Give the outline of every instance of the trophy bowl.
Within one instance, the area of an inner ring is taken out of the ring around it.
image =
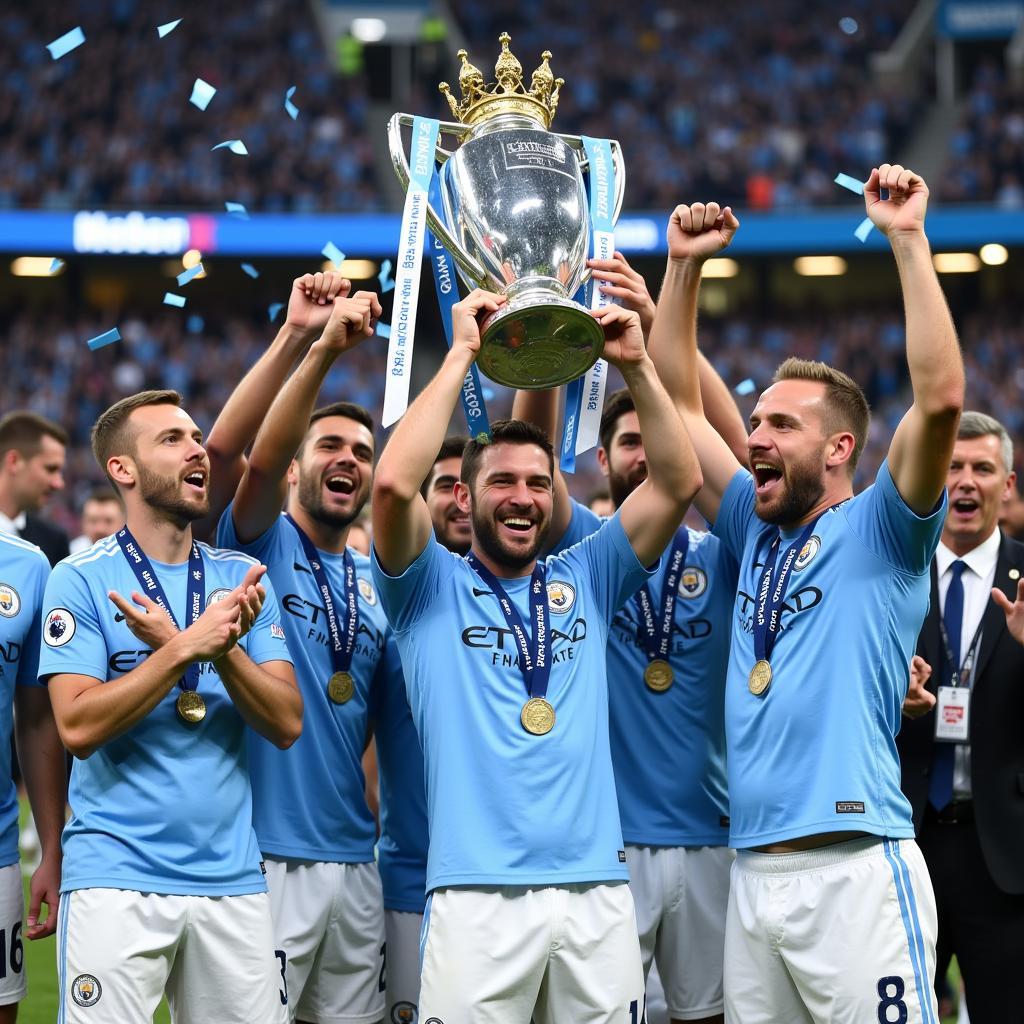
[[[461,50],[463,102],[457,103],[445,82],[440,86],[459,122],[441,122],[441,133],[456,136],[461,144],[452,152],[438,146],[440,210],[428,204],[427,221],[438,240],[451,252],[462,278],[470,288],[480,287],[506,295],[508,302],[482,322],[478,367],[494,382],[518,389],[549,388],[578,378],[601,356],[604,332],[588,309],[573,298],[590,277],[586,263],[591,237],[591,223],[584,174],[589,171],[581,138],[548,132],[562,81],[552,78],[547,50],[526,91],[520,64],[509,51],[506,32],[495,70],[498,84],[491,90]],[[395,114],[389,125],[389,142],[396,173],[405,186],[410,174],[400,128],[413,122],[408,114]],[[621,208],[625,179],[620,146],[612,142],[616,189],[613,221]]]

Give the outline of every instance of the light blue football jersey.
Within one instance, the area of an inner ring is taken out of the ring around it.
[[[379,771],[380,834],[377,849],[384,908],[421,914],[425,908],[428,844],[428,823],[422,749],[407,697],[404,674],[394,633],[389,628],[382,667],[378,672],[378,684],[372,709]]]
[[[737,472],[724,494],[714,532],[740,561],[726,702],[731,845],[743,848],[833,831],[860,831],[892,838],[913,838],[911,808],[900,788],[900,765],[895,742],[908,683],[908,668],[929,600],[929,566],[944,523],[946,497],[928,517],[918,517],[903,501],[884,461],[874,484],[821,517],[794,564],[784,599],[780,633],[771,655],[772,684],[762,697],[752,695],[747,677],[754,663],[753,620],[765,555],[778,530],[755,516],[753,479],[745,469]],[[802,529],[784,531],[784,540],[793,541]]]
[[[397,636],[411,708],[424,751],[430,835],[427,890],[450,885],[544,885],[627,879],[609,747],[606,658],[607,631],[615,609],[650,575],[637,560],[618,517],[580,544],[546,561],[551,640],[551,668],[547,697],[557,713],[554,728],[544,736],[530,735],[521,725],[520,714],[527,697],[514,640],[494,595],[465,560],[443,548],[432,535],[424,550],[400,577],[389,577],[374,559],[373,568],[384,606]],[[527,623],[530,576],[501,581],[509,597]]]
[[[37,671],[39,657],[41,613],[45,584],[51,569],[45,555],[38,547],[17,537],[0,533],[0,751],[4,752],[0,760],[0,868],[15,863],[19,860],[17,791],[11,775],[10,756],[15,685],[38,686]]]
[[[212,664],[202,664],[197,688],[207,707],[206,718],[196,726],[185,725],[176,713],[177,686],[145,718],[83,759],[74,759],[69,791],[72,815],[64,829],[62,891],[96,887],[182,895],[238,895],[266,891],[252,819],[252,802],[245,743],[248,730]],[[126,597],[140,587],[114,536],[60,562],[51,573],[45,592],[39,679],[59,673],[81,674],[109,682],[131,671],[153,652],[134,636],[107,595],[112,590]],[[254,626],[239,644],[256,664],[290,660],[272,585],[265,578],[266,599]],[[201,543],[207,606],[238,586],[255,560]],[[151,563],[180,626],[190,621],[186,614],[188,564]]]
[[[737,563],[717,537],[691,529],[674,609],[674,631],[668,659],[676,675],[671,687],[663,693],[652,692],[643,681],[648,659],[639,633],[642,620],[634,595],[615,613],[608,645],[608,666],[611,748],[624,841],[630,844],[656,846],[727,845],[729,827],[725,745],[724,700],[730,641],[729,627],[737,580]],[[603,520],[574,500],[571,522],[558,546],[563,551],[600,528]],[[648,586],[658,615],[671,544]]]
[[[254,821],[261,851],[268,855],[320,862],[361,863],[373,861],[377,826],[366,802],[362,757],[367,741],[371,693],[384,649],[388,626],[372,582],[368,558],[351,549],[357,576],[358,629],[350,671],[355,684],[353,697],[345,704],[333,704],[326,691],[333,670],[331,639],[322,598],[304,552],[297,530],[283,515],[262,536],[244,545],[237,540],[230,505],[220,520],[217,541],[225,547],[240,550],[263,562],[279,596],[283,622],[304,702],[303,734],[288,750],[281,750],[256,734],[249,734],[249,752],[254,802]],[[318,552],[344,629],[344,555]]]

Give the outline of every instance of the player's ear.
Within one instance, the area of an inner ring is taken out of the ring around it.
[[[299,471],[297,458],[293,458],[288,468],[286,476],[287,483],[290,487],[295,486],[298,482],[298,475]]]
[[[607,478],[609,475],[609,463],[607,453],[603,446],[599,446],[597,449],[597,459],[600,470],[603,476]]]
[[[113,456],[108,459],[106,466],[107,472],[112,480],[119,486],[128,487],[134,486],[137,481],[136,468],[134,461],[130,456],[122,455],[120,456]]]
[[[848,462],[855,450],[855,436],[846,430],[835,434],[830,437],[826,445],[826,465],[830,467],[841,465]]]
[[[461,481],[456,481],[453,487],[453,495],[457,506],[461,512],[468,513],[471,511],[471,498],[470,489],[468,485]]]

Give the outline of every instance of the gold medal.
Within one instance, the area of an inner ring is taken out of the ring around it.
[[[772,681],[772,669],[770,663],[765,659],[759,659],[750,671],[748,679],[748,686],[751,693],[756,696],[762,695],[768,688]]]
[[[327,690],[329,698],[334,704],[345,704],[353,697],[355,690],[353,677],[349,672],[337,671],[330,677]]]
[[[179,716],[184,723],[191,725],[197,725],[205,718],[207,709],[203,699],[195,690],[183,690],[177,698],[176,709]]]
[[[666,660],[658,658],[650,661],[644,671],[644,681],[649,689],[658,693],[664,692],[671,687],[674,681],[674,671],[671,666]]]
[[[546,699],[535,697],[528,700],[524,705],[521,712],[521,722],[525,730],[534,735],[543,735],[551,731],[555,723],[555,709]]]

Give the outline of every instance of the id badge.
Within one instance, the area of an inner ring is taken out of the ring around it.
[[[945,742],[960,743],[967,742],[969,734],[969,722],[970,688],[962,686],[939,686],[937,694],[935,740]]]

